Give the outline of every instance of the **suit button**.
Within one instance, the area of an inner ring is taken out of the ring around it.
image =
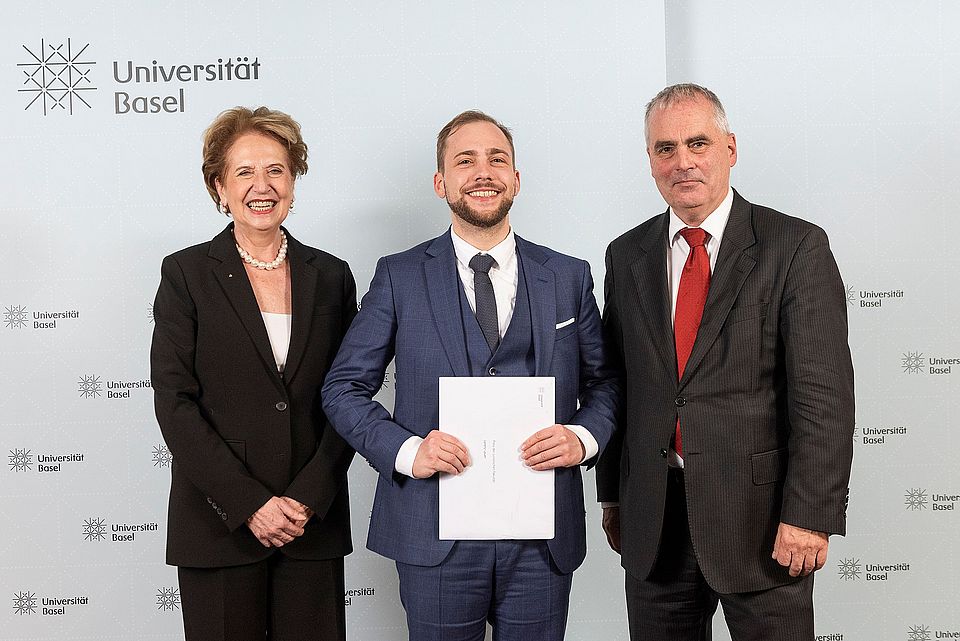
[[[492,367],[490,367],[488,371],[488,374],[491,376],[496,376],[498,372],[497,372],[496,368]]]
[[[685,398],[681,396],[682,397],[677,397],[675,400],[675,405],[678,407],[682,407],[686,404],[686,400]]]
[[[668,454],[668,450],[664,448],[660,449],[659,453],[662,458],[667,458]]]
[[[281,401],[275,404],[275,406],[278,411],[285,411],[287,408],[287,403],[285,402]]]

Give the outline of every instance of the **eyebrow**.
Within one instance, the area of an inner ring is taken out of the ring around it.
[[[710,141],[710,137],[703,133],[699,133],[687,138],[683,142],[683,144],[688,145],[695,142],[704,141]],[[658,149],[664,146],[671,145],[675,145],[676,141],[659,140],[654,143],[653,148]]]
[[[503,149],[493,147],[495,148],[489,148],[485,150],[487,156],[491,156],[501,154],[509,156],[509,152]],[[455,154],[455,157],[460,156],[477,156],[478,152],[474,150],[463,150]]]
[[[253,169],[256,164],[250,163],[242,163],[233,168],[235,172],[242,169]],[[285,163],[281,161],[277,161],[269,164],[265,166],[266,168],[279,167],[285,168]]]

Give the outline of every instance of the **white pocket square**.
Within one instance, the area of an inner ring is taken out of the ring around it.
[[[559,330],[575,322],[575,317],[573,317],[556,325],[555,329]]]

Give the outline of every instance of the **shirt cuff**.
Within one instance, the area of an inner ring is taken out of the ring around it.
[[[424,439],[415,435],[410,437],[403,443],[398,451],[395,463],[395,468],[397,472],[414,479],[413,470],[414,461],[420,445]]]
[[[586,453],[579,463],[581,464],[597,455],[599,450],[599,446],[593,435],[585,428],[579,425],[566,425],[565,427],[574,433],[580,440]]]
[[[601,502],[601,505],[602,509],[613,508],[618,508],[620,504],[618,503],[620,502],[609,502],[603,501],[605,502]]]

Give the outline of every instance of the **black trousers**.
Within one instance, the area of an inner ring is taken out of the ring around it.
[[[249,565],[220,568],[178,568],[181,603],[186,641],[345,641],[344,580],[343,558],[315,561],[296,560],[277,551],[265,560]]]
[[[814,641],[813,600],[813,573],[797,582],[761,591],[745,593],[719,594],[712,590],[702,575],[690,537],[682,469],[669,472],[664,524],[657,560],[650,576],[642,581],[626,572],[626,596],[631,641],[710,641],[712,637],[712,617],[720,603],[733,641]]]

